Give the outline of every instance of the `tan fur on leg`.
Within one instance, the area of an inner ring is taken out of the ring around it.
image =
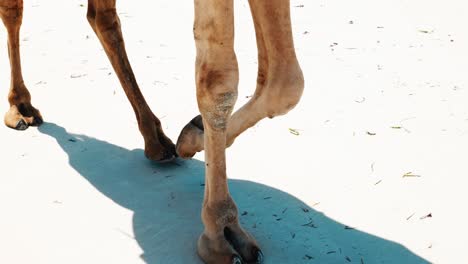
[[[258,58],[259,64],[256,91],[250,100],[230,117],[227,133],[227,147],[233,144],[235,138],[261,120],[267,117],[273,117],[287,113],[299,102],[304,86],[304,79],[296,57],[292,35],[289,1],[279,0],[260,1],[256,0],[250,0],[249,2],[254,20],[258,52]],[[204,149],[203,134],[203,127],[187,125],[182,131],[178,141],[176,149],[180,156],[188,158]]]
[[[226,264],[258,261],[262,254],[256,242],[239,224],[237,208],[229,193],[227,182],[225,153],[226,139],[230,116],[237,97],[238,73],[237,62],[233,47],[234,43],[233,4],[232,0],[215,1],[211,0],[195,0],[195,14],[194,33],[197,50],[196,69],[197,101],[203,119],[206,174],[205,194],[202,212],[202,219],[205,229],[198,242],[198,252],[201,258],[207,263]],[[196,119],[192,127],[199,127]]]

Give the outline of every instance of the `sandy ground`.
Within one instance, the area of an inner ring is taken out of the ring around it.
[[[294,34],[298,56],[306,78],[306,89],[300,105],[287,116],[263,121],[240,137],[227,152],[231,191],[239,207],[241,223],[259,240],[269,263],[468,263],[467,169],[468,143],[467,18],[468,6],[459,0],[437,1],[384,1],[292,0]],[[202,229],[199,213],[203,192],[203,153],[192,159],[159,166],[143,158],[142,143],[131,108],[101,47],[86,21],[86,1],[26,0],[21,40],[24,76],[36,106],[41,110],[47,123],[22,133],[0,126],[0,263],[28,264],[33,263],[201,263],[195,254],[196,240]],[[120,1],[119,10],[129,55],[142,90],[154,111],[160,117],[169,136],[175,140],[180,130],[197,112],[194,85],[194,44],[192,38],[193,2],[157,1]],[[239,108],[253,92],[257,66],[253,26],[246,1],[236,1],[236,45],[240,67]],[[6,112],[9,77],[5,30],[1,30],[0,65],[0,109]]]

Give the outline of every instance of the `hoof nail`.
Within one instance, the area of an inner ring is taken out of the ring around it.
[[[43,119],[39,117],[35,117],[37,118],[34,118],[34,125],[38,126],[42,124],[43,124]]]
[[[203,131],[204,131],[204,129],[203,120],[201,115],[199,115],[197,116],[190,121],[190,123],[197,127],[199,129]]]
[[[28,128],[28,124],[22,119],[17,123],[16,128],[18,130],[24,130]]]
[[[168,163],[174,161],[177,157],[177,155],[173,153],[165,153],[163,156],[163,158],[158,160],[154,160],[158,163]]]
[[[264,256],[261,250],[257,250],[256,255],[255,253],[256,257],[256,263],[259,264],[263,263],[264,257]]]
[[[232,264],[241,264],[243,263],[240,257],[235,255],[234,257],[233,255]]]

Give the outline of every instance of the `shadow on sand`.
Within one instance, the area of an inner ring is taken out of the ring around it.
[[[70,165],[98,190],[118,204],[134,212],[133,225],[135,237],[143,251],[142,259],[147,263],[176,264],[201,263],[196,254],[196,241],[202,230],[200,215],[204,186],[204,164],[197,160],[184,161],[180,160],[170,164],[155,164],[145,160],[142,149],[130,150],[87,136],[68,133],[64,128],[52,123],[45,123],[39,128],[40,132],[54,138],[68,156]],[[266,256],[266,263],[323,263],[327,264],[342,263],[400,263],[430,263],[399,244],[353,229],[346,229],[344,224],[339,223],[318,212],[288,193],[257,183],[240,180],[230,180],[229,184],[231,192],[239,208],[241,222],[258,240]]]

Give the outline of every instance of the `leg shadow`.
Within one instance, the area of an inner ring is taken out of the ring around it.
[[[146,160],[142,149],[130,150],[88,136],[68,133],[64,128],[52,123],[46,123],[39,127],[40,132],[54,138],[68,156],[70,165],[99,191],[120,205],[134,212],[133,225],[135,237],[143,251],[142,259],[147,263],[176,264],[201,263],[196,254],[196,241],[203,228],[200,218],[200,213],[204,190],[204,164],[199,160],[179,161],[168,164],[156,164]],[[230,180],[229,184],[232,195],[239,207],[240,220],[244,227],[256,237],[266,257],[265,263],[324,263],[328,264],[341,263],[430,263],[399,244],[354,229],[350,229],[318,212],[288,193],[257,183],[240,180]]]

